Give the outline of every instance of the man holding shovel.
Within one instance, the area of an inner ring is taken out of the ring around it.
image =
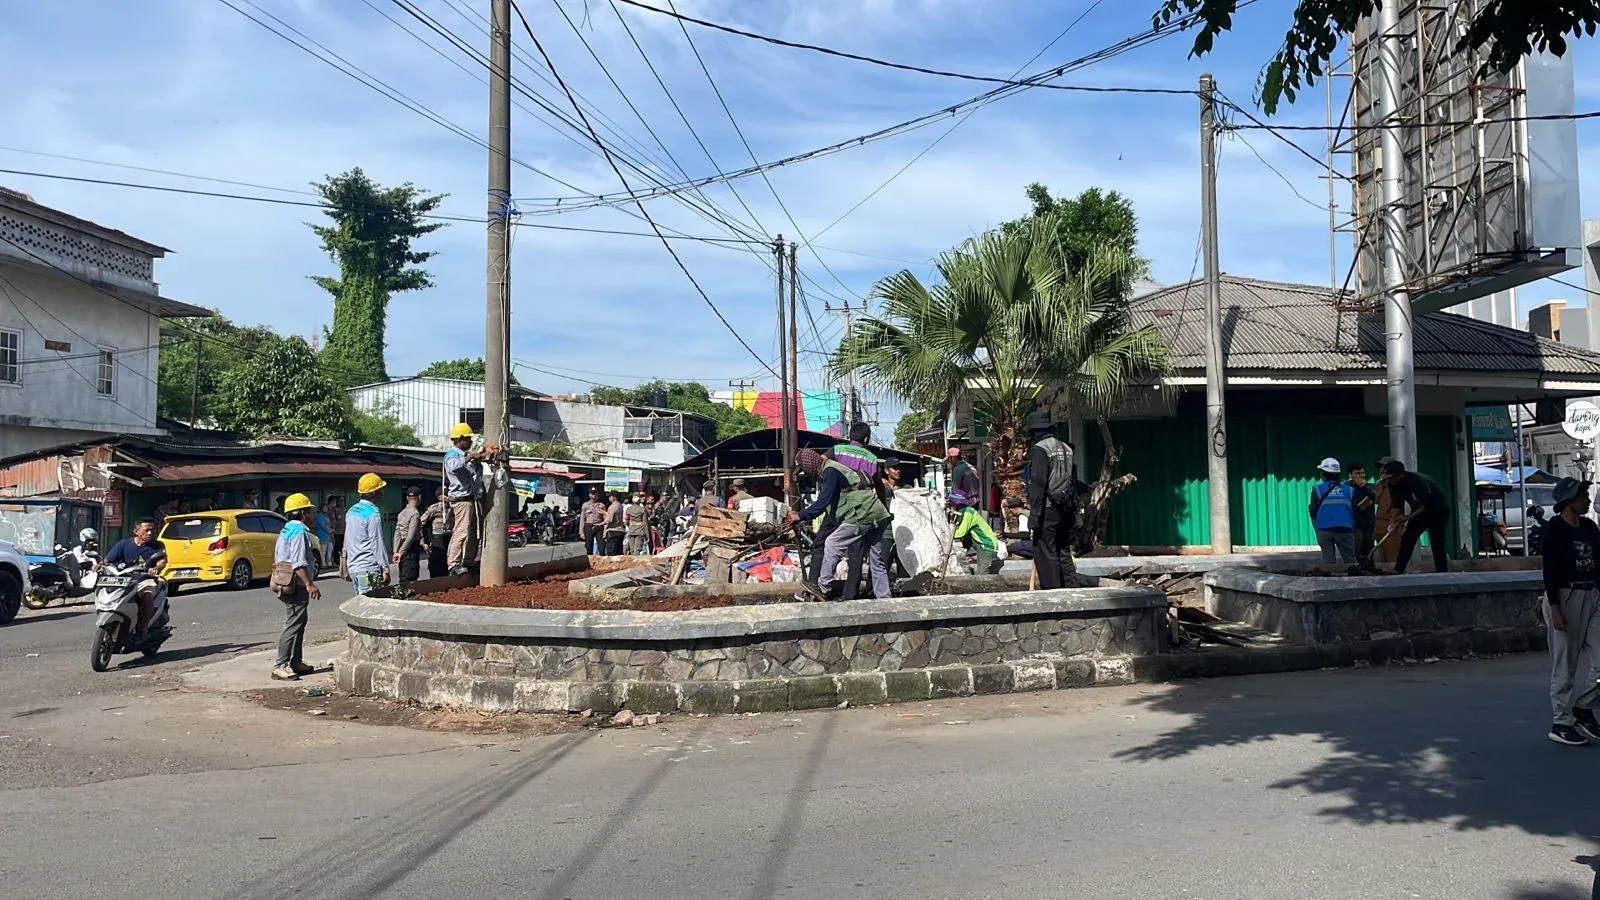
[[[1552,662],[1551,687],[1553,723],[1547,737],[1553,742],[1569,746],[1581,746],[1600,739],[1600,725],[1593,710],[1600,697],[1600,599],[1596,584],[1596,561],[1600,554],[1600,528],[1585,515],[1590,510],[1589,483],[1565,476],[1553,490],[1555,517],[1545,526],[1543,568],[1548,605],[1546,613]]]

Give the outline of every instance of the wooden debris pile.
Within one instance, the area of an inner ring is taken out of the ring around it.
[[[743,582],[747,579],[738,565],[760,556],[775,547],[783,545],[792,538],[792,529],[787,525],[750,522],[748,514],[736,510],[708,507],[700,510],[695,524],[681,543],[682,547],[670,571],[667,584],[673,585],[682,583],[692,561],[697,557],[702,560],[705,572],[705,585],[720,585]]]

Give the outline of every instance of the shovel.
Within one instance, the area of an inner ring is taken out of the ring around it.
[[[1399,522],[1391,522],[1391,523],[1382,538],[1375,542],[1373,549],[1368,555],[1365,562],[1369,567],[1374,565],[1374,560],[1384,543],[1388,541],[1395,533]]]

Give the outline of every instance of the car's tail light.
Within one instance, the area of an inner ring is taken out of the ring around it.
[[[215,553],[225,551],[228,546],[228,538],[224,536],[212,542],[208,547],[208,552]]]

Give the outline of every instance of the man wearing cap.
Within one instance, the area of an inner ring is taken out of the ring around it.
[[[477,501],[483,492],[481,473],[477,463],[484,459],[493,448],[486,448],[482,451],[472,451],[473,430],[465,422],[452,426],[449,434],[452,446],[445,456],[443,466],[444,487],[451,510],[451,535],[447,552],[447,563],[450,574],[465,574],[468,570],[468,563],[476,558],[479,522]]]
[[[370,590],[387,582],[391,557],[385,546],[382,531],[382,513],[377,505],[387,484],[377,474],[369,473],[359,478],[358,489],[361,500],[350,507],[345,516],[346,541],[345,545],[346,563],[356,594],[365,594]]]
[[[729,509],[738,510],[740,502],[754,498],[747,490],[745,479],[741,478],[735,478],[730,485],[731,490],[727,505]]]
[[[1407,470],[1402,461],[1391,459],[1382,468],[1388,485],[1391,507],[1391,529],[1398,527],[1403,529],[1394,571],[1398,574],[1403,574],[1423,533],[1428,534],[1434,558],[1436,572],[1446,572],[1448,568],[1447,528],[1450,516],[1450,507],[1447,495],[1436,481],[1420,473]],[[1396,515],[1403,504],[1410,509],[1406,515]]]
[[[1336,458],[1324,458],[1318,467],[1321,481],[1312,489],[1308,511],[1314,526],[1324,563],[1355,562],[1354,531],[1355,522],[1353,490],[1342,480],[1342,466]]]
[[[303,661],[304,632],[307,628],[309,601],[321,598],[320,591],[315,582],[315,567],[311,559],[309,535],[305,522],[318,513],[315,506],[304,493],[294,493],[285,498],[284,511],[289,520],[280,532],[274,548],[274,563],[292,567],[291,590],[278,596],[285,606],[285,623],[278,642],[276,658],[271,677],[276,680],[293,680],[313,672],[314,668]]]
[[[392,560],[398,567],[398,580],[403,583],[420,579],[420,567],[422,548],[422,531],[420,505],[422,492],[416,485],[407,486],[404,495],[406,504],[398,513],[393,539],[394,551]]]
[[[1043,589],[1065,588],[1076,581],[1076,570],[1071,551],[1072,532],[1076,524],[1077,501],[1075,483],[1072,476],[1073,454],[1069,446],[1054,436],[1052,423],[1048,414],[1042,410],[1036,410],[1028,415],[1024,423],[1030,437],[1028,494],[1029,498],[1029,520],[1038,586]]]
[[[823,542],[821,566],[814,583],[803,582],[804,591],[814,599],[828,600],[837,565],[859,544],[865,544],[874,597],[888,600],[892,595],[882,538],[891,517],[879,494],[875,482],[879,459],[864,445],[871,433],[862,422],[851,426],[850,444],[835,446],[832,459],[825,459],[813,450],[802,451],[799,461],[802,472],[822,480],[818,499],[803,511],[790,514],[791,521],[810,521],[825,513],[837,518],[839,523]]]
[[[953,500],[959,500],[960,504],[966,506],[977,506],[981,491],[981,487],[975,467],[962,458],[961,449],[951,446],[946,452],[946,466],[950,480],[948,497]]]
[[[1547,736],[1551,741],[1572,747],[1600,740],[1600,727],[1593,708],[1600,702],[1600,593],[1596,586],[1596,566],[1600,553],[1600,528],[1586,516],[1591,504],[1589,493],[1590,483],[1564,476],[1553,489],[1555,515],[1545,526],[1543,545],[1543,571],[1548,605],[1546,611],[1552,665],[1551,692],[1553,723]]]

